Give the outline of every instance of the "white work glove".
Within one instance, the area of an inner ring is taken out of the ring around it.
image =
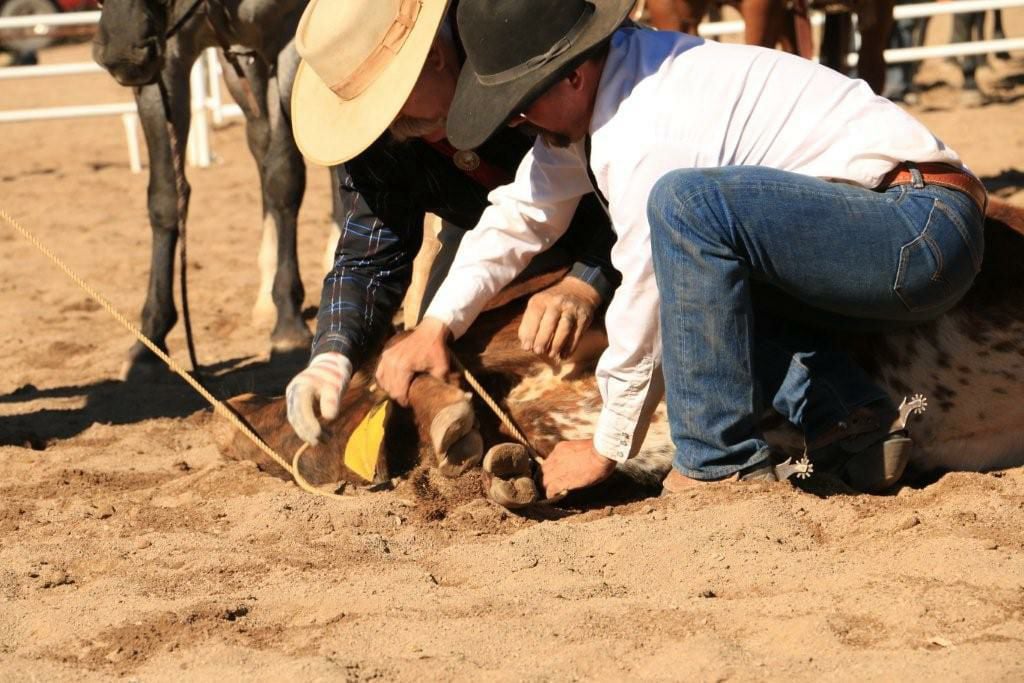
[[[343,355],[336,352],[327,352],[314,357],[307,368],[295,377],[289,384],[286,390],[287,416],[296,434],[304,441],[312,445],[318,444],[323,431],[314,411],[314,401],[319,399],[320,415],[329,422],[339,417],[340,399],[352,378],[352,363]]]

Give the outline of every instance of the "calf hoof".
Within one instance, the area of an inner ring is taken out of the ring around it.
[[[512,443],[506,443],[491,448],[484,458],[483,465],[485,493],[490,500],[508,509],[516,509],[525,507],[538,501],[540,496],[536,484],[533,479],[531,459],[524,446]]]
[[[467,470],[480,464],[483,456],[483,439],[478,431],[473,430],[451,445],[438,460],[438,469],[441,474],[450,478],[455,478],[460,476]]]
[[[878,447],[851,459],[843,468],[843,478],[856,490],[866,493],[880,493],[894,486],[902,476],[910,459],[913,443],[911,438],[901,436],[889,438]]]
[[[457,441],[474,429],[475,415],[469,400],[465,400],[449,405],[438,412],[433,419],[430,426],[430,440],[435,453],[440,457]]]
[[[467,470],[478,465],[483,458],[483,439],[475,427],[475,414],[467,395],[466,400],[459,401],[443,408],[434,416],[429,429],[430,442],[436,456],[439,470],[444,476],[453,478],[459,476]]]

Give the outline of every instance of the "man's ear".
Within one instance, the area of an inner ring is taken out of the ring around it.
[[[582,65],[580,65],[567,75],[566,79],[573,90],[581,90],[586,79],[586,75],[584,74]]]
[[[424,66],[424,70],[431,70],[436,72],[440,72],[445,68],[446,62],[446,57],[441,47],[439,42],[435,40],[428,53]]]

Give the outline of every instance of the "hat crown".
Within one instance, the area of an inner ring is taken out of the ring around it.
[[[467,58],[477,74],[484,77],[509,71],[535,60],[541,60],[569,36],[580,29],[594,14],[594,4],[586,0],[474,0],[460,3],[458,10],[458,23]],[[523,26],[528,26],[530,31],[522,31]]]
[[[352,78],[385,40],[406,3],[401,0],[312,0],[305,10],[296,33],[296,49],[312,70],[329,86],[347,81]]]

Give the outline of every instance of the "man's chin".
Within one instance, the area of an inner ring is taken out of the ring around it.
[[[562,149],[567,148],[573,144],[573,140],[567,135],[545,131],[541,133],[542,140],[549,146]]]

